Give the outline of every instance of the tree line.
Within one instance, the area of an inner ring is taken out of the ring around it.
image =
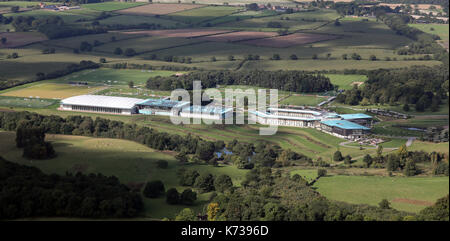
[[[148,79],[146,87],[150,89],[165,90],[172,90],[180,88],[188,90],[192,90],[193,86],[193,82],[198,80],[202,82],[202,88],[213,88],[219,85],[243,85],[256,86],[281,90],[285,91],[300,92],[306,93],[309,92],[322,92],[334,89],[334,87],[326,76],[303,71],[258,71],[241,71],[237,72],[231,71],[200,71],[180,76],[159,77],[161,76]]]

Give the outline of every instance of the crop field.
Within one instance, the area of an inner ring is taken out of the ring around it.
[[[176,176],[177,170],[181,167],[177,162],[171,153],[159,152],[138,143],[124,140],[75,136],[55,135],[47,134],[47,141],[52,142],[58,155],[57,157],[43,162],[37,161],[31,162],[23,158],[21,150],[15,147],[15,134],[11,132],[0,132],[0,151],[4,158],[18,163],[37,167],[46,173],[50,173],[65,174],[66,172],[101,173],[107,176],[113,175],[119,178],[120,181],[127,185],[141,185],[148,181],[155,180],[162,180],[165,185],[166,190],[172,187],[174,187],[181,191],[185,188],[178,185],[178,181]],[[179,205],[174,206],[166,204],[164,198],[157,199],[144,199],[146,206],[145,217],[160,218],[166,217],[173,218],[182,209],[187,206]],[[223,166],[215,167],[204,165],[185,165],[187,169],[194,168],[201,173],[211,173],[214,175],[226,174],[231,177],[235,185],[239,185],[247,171],[238,169],[233,166]],[[210,194],[201,194],[195,205],[190,207],[199,210],[206,201]],[[168,169],[161,169],[156,167],[156,161],[165,160],[169,162]]]
[[[228,15],[210,20],[207,21],[207,23],[214,26],[218,25],[222,28],[227,28],[220,25],[223,24],[232,22],[236,22],[248,19],[268,17],[271,16],[279,14],[272,10],[254,11],[248,10],[244,12],[239,12]],[[233,28],[239,27],[237,25],[233,25]]]
[[[334,20],[339,17],[334,11],[324,10],[319,10],[317,11],[305,12],[301,12],[289,14],[275,14],[275,16],[267,15],[263,17],[257,17],[241,19],[236,20],[235,14],[228,16],[230,18],[234,16],[234,21],[227,21],[226,23],[217,25],[217,27],[223,28],[238,29],[243,30],[266,31],[277,31],[280,29],[286,28],[291,31],[306,30],[313,30],[318,28]],[[278,23],[280,27],[269,26],[269,22]],[[218,19],[219,22],[222,19]]]
[[[198,24],[205,21],[218,18],[224,16],[229,15],[242,9],[238,7],[224,6],[206,6],[208,7],[197,8],[189,10],[174,13],[163,16],[166,18],[186,23],[191,24]]]
[[[42,41],[47,40],[46,36],[40,33],[36,32],[11,32],[7,33],[0,33],[0,38],[6,38],[7,42],[4,44],[0,43],[0,48],[14,48],[26,45],[33,43]]]
[[[116,48],[123,48],[124,51],[127,48],[132,48],[139,54],[157,50],[164,49],[173,48],[177,46],[183,46],[195,44],[200,41],[194,39],[178,38],[171,38],[156,36],[153,37],[137,38],[136,39],[126,40],[118,42],[113,42],[99,46],[94,48],[95,51],[112,54]]]
[[[93,93],[100,90],[104,88],[104,87],[77,86],[67,84],[45,83],[41,84],[32,84],[27,87],[21,86],[17,88],[13,88],[1,94],[3,96],[26,97],[33,98],[60,99],[67,98],[73,96],[85,94]]]
[[[319,70],[343,70],[348,69],[348,66],[352,66],[353,69],[363,69],[372,70],[382,68],[391,68],[394,66],[397,68],[419,65],[432,66],[439,65],[440,62],[436,61],[377,61],[359,60],[361,61],[349,60],[345,61],[339,60],[314,60],[302,60],[298,61],[288,60],[283,60],[275,61],[269,60],[251,61],[247,61],[242,68],[249,69],[279,70],[283,69],[286,70],[306,70],[310,71]]]
[[[253,39],[257,39],[264,38],[273,37],[278,35],[277,33],[267,32],[244,31],[238,31],[240,32],[235,32],[220,34],[213,35],[199,38],[199,39],[208,41],[223,42],[234,42]]]
[[[32,16],[36,18],[46,18],[54,16],[60,16],[63,20],[65,23],[69,23],[74,24],[78,21],[82,19],[85,20],[92,20],[101,14],[99,13],[101,12],[97,11],[88,9],[76,9],[65,11],[51,11],[39,9],[35,10],[15,13],[4,14],[6,15],[4,16],[21,16],[25,17]]]
[[[146,34],[150,36],[156,36],[172,38],[189,38],[205,36],[210,35],[214,35],[228,32],[230,32],[225,30],[207,29],[177,29],[175,30],[161,30],[139,31],[130,31],[124,32],[122,33],[129,34]]]
[[[391,204],[393,208],[404,211],[413,212],[417,212],[428,206],[433,204],[436,200],[448,194],[449,190],[449,177],[391,177],[369,176],[350,176],[334,175],[332,176],[323,177],[313,186],[317,187],[317,191],[326,197],[333,200],[341,201],[358,204],[364,204],[377,205],[383,199],[387,199]]]
[[[154,3],[152,4],[147,4],[147,5],[130,8],[123,10],[118,11],[118,13],[122,14],[141,15],[164,15],[193,9],[203,7],[203,5],[187,4],[170,4]]]
[[[97,3],[83,4],[82,7],[83,8],[89,9],[97,11],[114,11],[131,8],[143,5],[147,4],[146,3],[140,2],[105,2],[103,3]]]
[[[159,25],[166,28],[182,27],[185,25],[184,24],[177,22],[152,16],[122,15],[118,15],[116,16],[110,17],[99,21],[100,24],[105,25],[109,25],[122,24],[126,23],[132,25],[136,25],[148,23]]]
[[[276,37],[260,39],[244,41],[241,43],[246,44],[261,46],[278,48],[282,48],[289,47],[297,45],[313,43],[323,41],[335,39],[337,38],[337,36],[327,35],[312,34],[298,33],[293,34]]]

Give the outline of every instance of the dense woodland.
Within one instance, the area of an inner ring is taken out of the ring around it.
[[[53,174],[49,175],[43,173],[37,168],[17,164],[7,161],[0,157],[0,219],[13,219],[27,217],[51,217],[55,216],[97,218],[127,218],[137,216],[143,209],[143,205],[141,197],[138,193],[132,192],[114,176],[108,177],[98,174],[92,174],[86,175],[79,173],[75,175],[70,174],[62,175]]]
[[[418,66],[409,68],[395,70],[387,70],[383,69],[370,71],[368,75],[368,79],[363,87],[358,88],[356,87],[339,95],[336,100],[339,102],[351,105],[357,105],[378,104],[376,103],[395,105],[399,104],[414,105],[416,111],[423,111],[429,108],[433,111],[437,111],[443,100],[447,98],[449,85],[449,81],[448,68],[443,66],[437,67],[430,67]]]
[[[303,71],[241,71],[237,72],[225,71],[200,71],[180,76],[160,77],[150,78],[147,82],[146,88],[162,90],[172,90],[180,88],[190,90],[193,88],[193,81],[201,81],[203,88],[213,88],[219,85],[243,85],[256,86],[281,90],[287,91],[308,93],[311,92],[322,92],[334,89],[334,87],[328,78],[319,74],[313,74]]]

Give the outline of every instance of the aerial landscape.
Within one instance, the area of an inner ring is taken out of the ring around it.
[[[10,1],[0,0],[0,220],[66,221],[101,220],[166,221],[449,221],[449,0],[194,0],[88,0]]]

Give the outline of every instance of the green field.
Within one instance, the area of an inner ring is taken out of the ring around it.
[[[48,107],[57,103],[57,101],[49,99],[35,99],[16,97],[4,96],[0,96],[0,106],[13,107],[18,107],[39,108],[44,108]]]
[[[102,85],[106,84],[109,85],[128,85],[128,81],[133,81],[135,85],[145,86],[147,80],[152,77],[160,76],[164,77],[172,75],[178,72],[171,71],[151,70],[144,70],[122,69],[112,69],[103,68],[99,69],[86,70],[75,73],[59,78],[52,80],[52,82],[58,83],[81,82],[85,82]]]
[[[290,105],[305,106],[315,106],[321,102],[325,101],[328,98],[324,97],[321,97],[313,95],[303,95],[295,94],[281,101],[280,104]]]
[[[281,24],[282,28],[287,28],[291,31],[306,30],[313,30],[331,21],[339,17],[334,10],[318,10],[317,11],[307,12],[301,12],[289,14],[282,14],[274,16],[268,15],[264,17],[252,18],[248,18],[241,21],[232,21],[222,24],[218,25],[218,27],[228,29],[250,30],[257,31],[277,31],[281,28],[272,28],[268,26],[268,22],[276,22]]]
[[[109,2],[99,3],[83,4],[82,7],[85,8],[98,11],[115,11],[143,5],[147,4],[148,3],[138,2],[114,2]]]
[[[448,42],[449,40],[449,25],[447,24],[410,24],[408,25],[416,28],[419,29],[424,32],[437,35],[443,40]]]
[[[198,24],[203,22],[207,20],[213,19],[228,15],[240,10],[242,8],[227,6],[208,6],[204,7],[198,8],[182,11],[166,15],[164,18],[166,18],[190,24]]]
[[[67,84],[45,83],[40,83],[38,84],[33,84],[25,86],[20,86],[17,88],[13,88],[1,93],[2,96],[24,97],[37,98],[57,99],[61,99],[77,95],[87,94],[91,94],[97,92],[105,87],[78,86]]]
[[[367,76],[363,75],[350,75],[332,74],[328,74],[326,75],[329,79],[330,77],[330,82],[334,85],[338,85],[340,90],[341,89],[347,90],[353,88],[353,86],[355,83],[356,82],[364,82],[367,80]]]
[[[11,132],[0,132],[0,151],[5,159],[27,165],[38,167],[46,173],[53,173],[64,174],[67,172],[101,173],[108,176],[111,175],[117,176],[122,183],[127,184],[137,184],[152,180],[162,180],[165,185],[166,190],[172,187],[176,187],[180,192],[185,188],[178,185],[176,173],[180,167],[177,162],[170,153],[159,152],[137,143],[130,141],[114,139],[84,137],[76,136],[52,135],[47,135],[47,140],[52,142],[57,153],[57,157],[53,159],[42,161],[34,161],[30,162],[22,157],[21,149],[16,148],[14,140],[15,134]],[[182,209],[186,207],[182,205],[171,206],[166,204],[163,198],[157,199],[144,199],[146,212],[144,216],[154,218],[162,218],[166,217],[173,218]],[[240,170],[233,166],[223,166],[215,167],[204,165],[187,165],[186,168],[194,168],[201,173],[207,172],[215,175],[226,174],[232,178],[235,185],[239,185],[245,175],[246,170]],[[206,202],[209,194],[202,194],[193,208],[198,211],[202,208],[202,204]],[[156,167],[156,161],[165,160],[169,162],[169,167],[166,169],[160,169]]]
[[[391,177],[369,176],[348,176],[334,175],[332,176],[323,177],[313,186],[317,187],[317,191],[324,195],[324,196],[333,200],[341,201],[358,204],[364,204],[377,205],[382,199],[386,199],[391,202],[393,208],[404,211],[413,212],[417,212],[429,205],[433,204],[437,199],[449,194],[449,177]]]

